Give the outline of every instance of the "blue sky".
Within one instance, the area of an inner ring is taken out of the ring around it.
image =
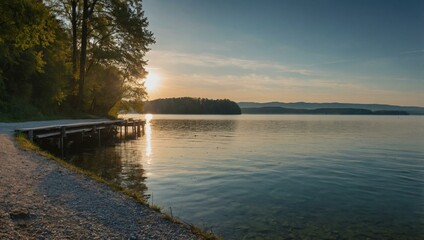
[[[150,23],[149,29],[154,32],[157,42],[147,56],[149,60],[149,70],[156,75],[156,87],[149,90],[150,99],[183,96],[217,98],[228,98],[235,101],[334,102],[381,103],[424,106],[424,1],[334,0],[274,0],[251,1],[247,0],[216,0],[212,1],[200,0],[143,0],[145,13]]]

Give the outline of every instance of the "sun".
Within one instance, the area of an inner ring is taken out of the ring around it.
[[[154,91],[158,86],[160,80],[160,76],[157,71],[156,69],[149,68],[147,69],[148,73],[144,81],[144,86],[145,86],[147,91]]]

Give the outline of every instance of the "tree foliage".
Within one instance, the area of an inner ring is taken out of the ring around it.
[[[85,90],[86,80],[95,81],[100,78],[85,79],[93,69],[98,69],[101,65],[105,70],[112,66],[119,70],[119,74],[124,82],[121,90],[126,90],[130,91],[134,88],[143,88],[140,84],[139,80],[146,76],[145,67],[147,63],[145,59],[145,54],[149,49],[149,45],[154,43],[153,33],[147,30],[148,22],[142,9],[142,2],[138,0],[123,1],[117,0],[50,0],[49,5],[59,13],[64,21],[64,25],[72,37],[73,48],[79,56],[79,62],[73,59],[73,65],[78,64],[80,66],[73,66],[74,71],[79,68],[79,78],[76,78],[77,72],[74,72],[73,86],[78,85],[77,99],[80,104],[85,102],[85,106],[79,106],[85,109],[90,109],[91,103],[95,97]]]
[[[38,0],[1,0],[0,5],[0,113],[12,113],[16,107],[32,109],[28,113],[38,112],[45,115],[57,113],[82,112],[104,115],[114,112],[125,103],[139,104],[147,95],[141,80],[146,74],[145,67],[147,63],[145,55],[154,40],[153,33],[148,30],[148,22],[143,12],[141,0],[45,0],[44,3]]]
[[[227,99],[221,99],[215,100],[203,98],[193,98],[185,97],[183,98],[175,98],[159,99],[151,101],[145,103],[144,110],[145,113],[163,114],[241,114],[241,111],[238,105],[234,102]]]
[[[61,82],[67,71],[65,60],[67,56],[66,36],[61,28],[60,23],[53,17],[45,6],[38,1],[32,0],[5,0],[0,2],[0,111],[6,113],[11,113],[12,117],[20,117],[19,114],[37,114],[37,109],[54,109],[61,101],[60,96],[63,91]]]

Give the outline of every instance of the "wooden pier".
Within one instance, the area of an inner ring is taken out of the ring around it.
[[[58,146],[61,150],[62,154],[66,144],[66,139],[78,139],[82,143],[85,138],[96,139],[99,146],[101,143],[101,139],[106,137],[115,138],[119,134],[119,139],[124,140],[132,136],[136,138],[144,134],[145,121],[129,119],[127,120],[116,120],[92,122],[85,122],[70,124],[55,125],[31,128],[24,128],[16,129],[15,132],[27,135],[28,139],[34,142],[37,142],[46,139],[57,141]]]

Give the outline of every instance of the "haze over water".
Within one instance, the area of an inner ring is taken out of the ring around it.
[[[88,168],[131,188],[146,184],[148,188],[146,194],[153,194],[153,202],[161,207],[184,221],[209,228],[225,239],[281,238],[378,239],[424,239],[424,120],[423,116],[329,116],[291,115],[247,115],[231,116],[155,115],[148,123],[143,137],[114,146],[91,150],[71,159],[75,164]],[[135,118],[142,116],[131,115]]]

